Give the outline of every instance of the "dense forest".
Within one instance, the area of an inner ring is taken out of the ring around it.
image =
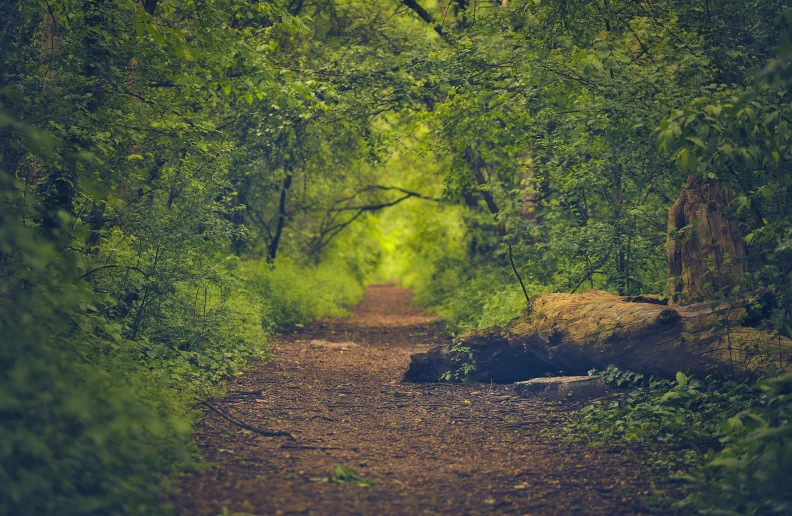
[[[372,282],[395,279],[416,293],[416,303],[440,315],[451,334],[509,323],[536,294],[597,291],[674,303],[744,304],[739,321],[779,344],[792,336],[792,13],[784,0],[387,0],[6,0],[0,4],[0,497],[0,514],[151,514],[171,511],[163,496],[177,473],[204,467],[192,437],[200,400],[223,395],[225,380],[270,357],[270,344],[279,333],[327,316],[344,316]],[[572,441],[662,444],[653,456],[665,476],[676,474],[687,487],[684,500],[664,499],[662,507],[716,514],[779,514],[792,512],[792,375],[776,348],[754,350],[778,358],[754,375],[648,377],[647,371],[599,370],[608,382],[632,389],[627,403],[592,403],[575,414],[565,430]],[[702,193],[723,224],[709,253],[690,263],[687,251],[702,219],[695,210],[669,224],[669,215],[690,192]],[[727,315],[710,328],[736,323]],[[458,371],[444,379],[467,381]],[[718,255],[727,239],[732,252]]]

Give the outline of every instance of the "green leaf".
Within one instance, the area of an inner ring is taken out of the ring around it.
[[[685,374],[681,372],[677,372],[675,377],[677,384],[681,387],[685,386],[688,383],[689,379]]]

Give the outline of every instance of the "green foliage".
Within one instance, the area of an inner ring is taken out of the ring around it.
[[[219,382],[240,371],[247,361],[266,358],[268,336],[278,324],[343,312],[338,303],[354,303],[370,264],[347,274],[331,273],[330,266],[297,267],[284,260],[283,271],[241,263],[258,229],[250,219],[264,203],[244,202],[246,171],[261,165],[262,151],[270,157],[263,170],[282,179],[288,159],[301,130],[301,121],[326,109],[306,82],[280,75],[281,44],[306,32],[306,26],[276,3],[229,0],[202,5],[164,0],[153,2],[57,0],[49,3],[14,1],[2,3],[0,14],[13,22],[0,30],[0,345],[0,514],[168,514],[160,496],[172,472],[193,466],[198,460],[190,435],[194,401],[220,392]],[[250,116],[268,121],[255,149],[245,140]],[[354,256],[341,260],[345,271],[363,261]],[[361,156],[353,148],[341,161],[345,166]],[[240,124],[229,123],[228,113],[241,108]],[[311,148],[329,148],[319,133]],[[345,143],[355,139],[350,132],[335,131]]]
[[[464,383],[468,381],[470,373],[476,370],[476,355],[470,347],[460,345],[459,343],[455,343],[450,350],[456,354],[454,366],[453,370],[445,372],[438,380],[460,382]]]
[[[425,279],[421,287],[416,288],[418,302],[434,310],[446,319],[450,330],[460,332],[473,328],[485,327],[504,324],[520,313],[526,306],[526,299],[512,270],[504,266],[484,267],[476,268],[460,263],[439,263],[432,276]],[[529,295],[542,291],[540,286],[528,285]]]
[[[417,301],[443,314],[453,331],[505,323],[526,305],[510,259],[530,293],[598,288],[626,295],[661,292],[666,282],[665,247],[668,209],[691,173],[735,191],[730,213],[744,231],[753,269],[744,279],[746,289],[770,288],[776,304],[751,307],[752,324],[791,336],[790,58],[789,13],[783,0],[706,2],[495,2],[485,8],[462,1],[444,11],[432,4],[420,13],[400,2],[277,2],[245,0],[53,1],[43,3],[12,0],[0,4],[2,18],[15,21],[0,29],[0,217],[1,369],[0,511],[47,513],[55,506],[96,513],[155,512],[158,486],[168,471],[189,463],[186,408],[249,360],[265,358],[267,336],[279,326],[344,313],[370,278],[399,279],[416,291]],[[589,410],[584,425],[610,437],[716,449],[711,440],[724,437],[733,459],[705,469],[724,492],[699,501],[728,510],[762,511],[786,507],[763,472],[787,473],[768,457],[789,452],[784,436],[783,423],[787,413],[784,381],[768,388],[765,406],[752,388],[680,378],[675,385],[649,379],[620,405]],[[702,462],[697,452],[658,460],[671,464]],[[723,413],[732,418],[732,427],[712,427]],[[764,488],[768,506],[749,502]]]
[[[761,393],[759,403],[755,406],[741,411],[720,423],[724,448],[709,460],[702,470],[706,485],[702,491],[691,496],[687,503],[700,508],[707,513],[759,514],[771,514],[788,512],[792,506],[792,496],[789,491],[789,480],[792,476],[792,426],[789,421],[792,416],[792,375],[786,375],[761,381],[757,386]]]
[[[240,270],[246,287],[256,301],[265,307],[265,322],[277,326],[305,323],[320,317],[329,316],[343,316],[348,314],[342,307],[356,304],[363,292],[363,287],[346,267],[343,262],[333,261],[325,261],[317,266],[301,267],[286,259],[276,261],[275,265],[260,261],[246,261]]]
[[[676,382],[646,378],[639,374],[612,368],[603,372],[590,372],[602,376],[609,385],[631,389],[618,399],[593,403],[580,410],[566,428],[569,438],[598,444],[621,440],[640,443],[648,449],[655,465],[669,470],[673,478],[689,481],[691,494],[680,505],[698,508],[706,513],[727,514],[766,514],[784,512],[791,502],[788,489],[790,448],[792,441],[789,426],[791,379],[789,375],[762,380],[754,385],[708,378],[702,381],[677,372]]]
[[[702,460],[705,452],[716,444],[719,436],[718,421],[735,414],[755,401],[751,395],[751,389],[744,385],[735,383],[721,383],[711,378],[701,381],[678,373],[675,382],[652,378],[644,378],[634,373],[610,369],[603,374],[608,384],[634,388],[620,400],[594,403],[582,409],[568,428],[570,435],[599,443],[614,439],[641,443],[654,451],[654,457],[658,465],[672,468]]]
[[[13,194],[7,174],[0,173],[4,194],[0,204],[0,272],[3,303],[0,312],[0,332],[4,344],[0,349],[0,470],[0,513],[61,513],[150,514],[162,512],[158,496],[167,474],[177,466],[184,467],[193,461],[189,421],[182,416],[183,407],[178,395],[160,381],[146,376],[120,354],[107,354],[131,344],[120,339],[113,325],[90,314],[84,307],[91,306],[92,291],[72,281],[73,260],[56,253],[51,243],[41,238],[36,231],[21,224],[12,209]]]

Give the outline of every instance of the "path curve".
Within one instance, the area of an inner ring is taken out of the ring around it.
[[[641,451],[624,446],[596,448],[562,442],[561,428],[576,405],[545,403],[516,397],[509,386],[482,384],[406,384],[399,382],[411,355],[448,339],[436,318],[411,305],[412,293],[393,284],[372,285],[350,317],[329,319],[289,331],[273,344],[271,361],[252,365],[228,384],[228,396],[211,404],[248,427],[292,433],[296,439],[262,436],[231,423],[211,410],[196,430],[196,440],[204,456],[213,466],[203,472],[179,477],[181,493],[173,498],[178,515],[217,515],[223,512],[260,515],[314,514],[318,515],[523,514],[632,514],[665,513],[659,509],[649,510],[651,471],[643,464]],[[372,487],[325,482],[335,464],[351,468],[377,484]],[[356,344],[326,347],[322,342]]]

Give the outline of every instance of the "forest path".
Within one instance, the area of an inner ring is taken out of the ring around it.
[[[206,459],[214,464],[203,472],[180,476],[181,494],[172,498],[180,515],[217,515],[223,512],[262,515],[313,514],[321,515],[370,514],[640,514],[664,512],[647,508],[653,474],[643,463],[641,451],[625,446],[598,448],[562,442],[561,429],[576,404],[545,403],[516,396],[509,385],[469,384],[409,384],[399,382],[411,355],[448,338],[436,318],[411,305],[412,293],[391,284],[372,285],[350,318],[330,318],[288,331],[273,344],[271,361],[252,365],[228,384],[228,397],[210,402],[216,409],[258,429],[290,431],[296,439],[263,436],[237,426],[211,410],[196,429],[196,440]],[[354,469],[377,484],[371,487],[325,482],[336,464]],[[313,340],[357,343],[347,350],[321,347]]]

